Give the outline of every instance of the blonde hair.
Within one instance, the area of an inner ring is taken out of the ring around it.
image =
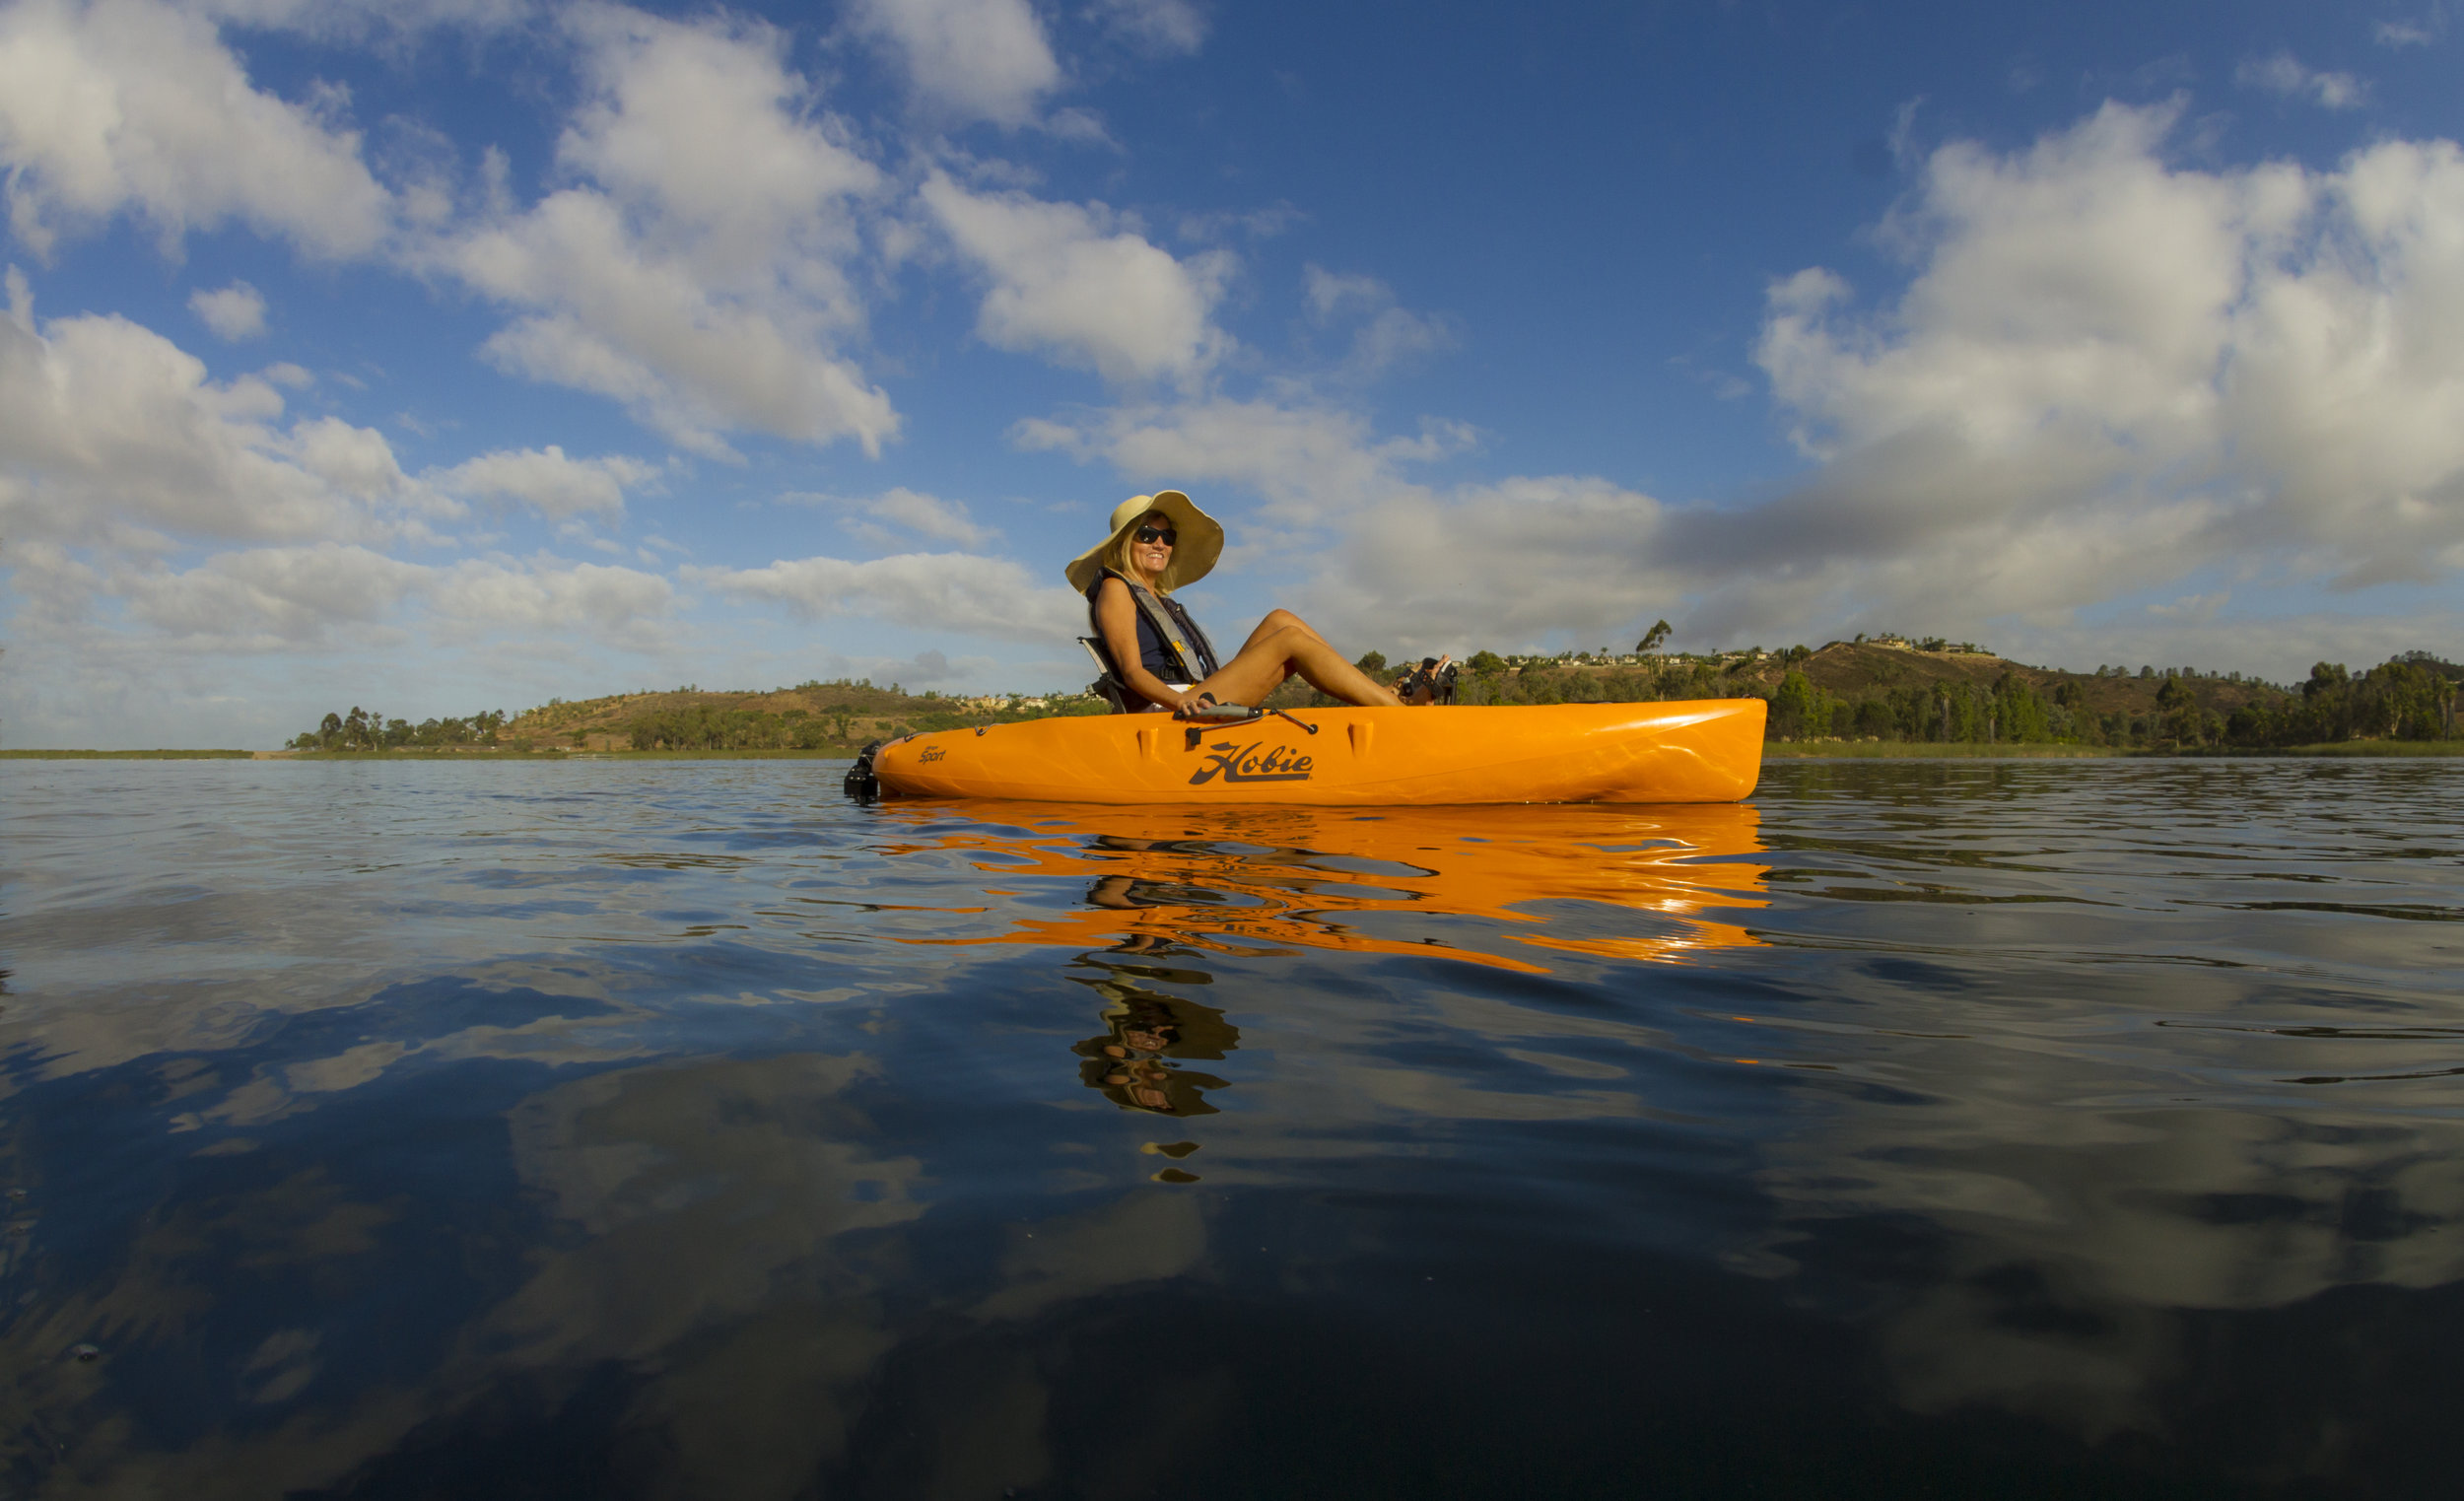
[[[1172,516],[1163,512],[1150,510],[1120,530],[1099,553],[1098,560],[1103,566],[1141,582],[1160,597],[1170,593],[1159,580],[1146,580],[1140,571],[1131,565],[1130,554],[1138,527],[1147,523],[1150,517],[1161,517],[1163,526],[1175,526]]]

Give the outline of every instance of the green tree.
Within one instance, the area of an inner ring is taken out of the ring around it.
[[[2180,678],[2168,676],[2161,683],[2156,695],[2158,717],[2155,732],[2160,737],[2170,731],[2176,739],[2185,738],[2181,730],[2195,722],[2196,712],[2192,693]]]
[[[1835,700],[1815,685],[1800,670],[1791,669],[1785,674],[1771,701],[1769,725],[1772,735],[1784,739],[1813,738],[1828,734]]]
[[[1647,654],[1653,651],[1667,640],[1673,628],[1666,619],[1659,619],[1638,643],[1635,649],[1638,654]]]
[[[2055,739],[2044,702],[2029,684],[2015,673],[2006,671],[1996,682],[1989,738],[2019,742],[2042,742]]]

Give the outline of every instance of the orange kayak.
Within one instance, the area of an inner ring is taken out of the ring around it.
[[[913,735],[879,747],[870,766],[883,793],[896,796],[970,797],[1112,804],[1295,804],[1342,806],[1586,802],[1698,803],[1735,801],[1751,794],[1758,779],[1766,706],[1758,699],[1652,703],[1320,709],[1273,715],[1233,726],[1193,724],[1159,714],[1060,717]]]

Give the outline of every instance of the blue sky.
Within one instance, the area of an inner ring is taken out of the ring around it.
[[[2445,5],[2086,7],[1223,5],[1195,0],[865,0],[815,8],[556,6],[498,0],[16,1],[0,6],[0,132],[9,307],[0,341],[0,743],[266,745],[351,702],[413,718],[649,686],[761,687],[843,675],[951,690],[1075,686],[1081,610],[1059,577],[1122,496],[1177,484],[1230,527],[1225,565],[1188,596],[1222,637],[1288,603],[1349,648],[1403,651],[1624,647],[1662,616],[1682,648],[1812,643],[1882,628],[1942,633],[2055,665],[2185,663],[2296,677],[2317,656],[2367,662],[2409,646],[2456,652],[2464,544],[2464,181],[2455,24]]]

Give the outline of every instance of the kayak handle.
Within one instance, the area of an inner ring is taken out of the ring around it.
[[[1253,723],[1270,715],[1284,718],[1314,736],[1320,731],[1317,725],[1301,719],[1283,709],[1260,709],[1236,704],[1215,702],[1209,693],[1202,705],[1186,705],[1176,712],[1175,718],[1185,722],[1196,722],[1187,732],[1189,748],[1195,749],[1206,731],[1203,726],[1230,727]]]

